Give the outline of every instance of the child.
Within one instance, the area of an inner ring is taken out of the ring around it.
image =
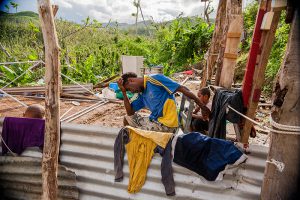
[[[201,132],[203,134],[207,134],[204,132],[208,131],[208,124],[209,118],[208,114],[199,112],[199,107],[197,107],[194,111],[192,115],[191,131]],[[199,90],[197,95],[200,100],[205,106],[211,110],[211,102],[209,101],[210,97],[210,92],[209,88],[203,88]]]
[[[43,119],[45,114],[45,110],[44,107],[38,104],[35,104],[28,106],[24,114],[23,113],[23,117],[28,118],[36,118]]]

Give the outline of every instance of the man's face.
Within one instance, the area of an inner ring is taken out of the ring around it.
[[[204,105],[208,104],[209,100],[209,99],[208,95],[202,95],[201,92],[198,92],[198,96],[200,100]]]
[[[124,84],[124,88],[127,90],[125,91],[129,91],[133,93],[137,93],[142,92],[143,88],[136,82],[135,78],[128,78],[127,82]]]

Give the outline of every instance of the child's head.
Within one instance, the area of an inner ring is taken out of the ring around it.
[[[210,96],[210,92],[209,88],[205,87],[206,88],[203,88],[199,90],[197,95],[202,103],[206,105],[209,101]]]
[[[45,112],[45,111],[44,107],[38,104],[36,104],[28,106],[23,116],[26,118],[40,118],[40,119],[44,118]]]

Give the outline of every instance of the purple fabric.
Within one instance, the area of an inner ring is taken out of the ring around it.
[[[45,125],[45,121],[44,119],[22,118],[6,117],[4,120],[2,131],[2,135],[3,139],[10,149],[15,153],[20,154],[28,147],[38,147],[43,148],[44,141]],[[2,141],[2,155],[7,154],[8,150]]]

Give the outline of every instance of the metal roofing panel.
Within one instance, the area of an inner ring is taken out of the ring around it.
[[[267,154],[268,148],[256,145],[250,145],[250,153],[245,164],[241,164],[238,168],[234,168],[225,175],[223,180],[218,182],[209,182],[197,174],[173,163],[174,176],[176,187],[176,196],[172,197],[166,196],[163,184],[161,182],[161,176],[160,172],[161,158],[159,155],[155,155],[152,160],[147,174],[147,178],[145,184],[140,192],[136,194],[128,194],[127,189],[129,171],[126,158],[125,157],[124,176],[123,182],[114,182],[113,146],[115,138],[119,130],[115,128],[76,124],[62,123],[61,145],[60,152],[60,163],[76,173],[80,199],[85,199],[89,200],[94,199],[160,199],[220,199],[224,200],[228,199],[232,200],[241,199],[259,199]]]
[[[268,148],[256,145],[250,145],[250,149],[251,153],[246,163],[241,165],[224,176],[224,180],[217,182],[210,182],[205,180],[197,174],[173,163],[175,184],[176,184],[176,197],[166,197],[164,188],[161,182],[161,176],[160,172],[161,158],[159,155],[155,155],[152,161],[147,174],[147,179],[141,191],[136,194],[128,194],[127,189],[129,171],[126,157],[124,169],[125,179],[121,182],[114,182],[113,155],[113,147],[114,141],[119,129],[113,128],[87,125],[71,124],[62,124],[61,154],[60,161],[66,166],[75,171],[80,192],[80,199],[176,199],[228,199],[232,200],[237,199],[259,199],[264,170],[267,153]]]

